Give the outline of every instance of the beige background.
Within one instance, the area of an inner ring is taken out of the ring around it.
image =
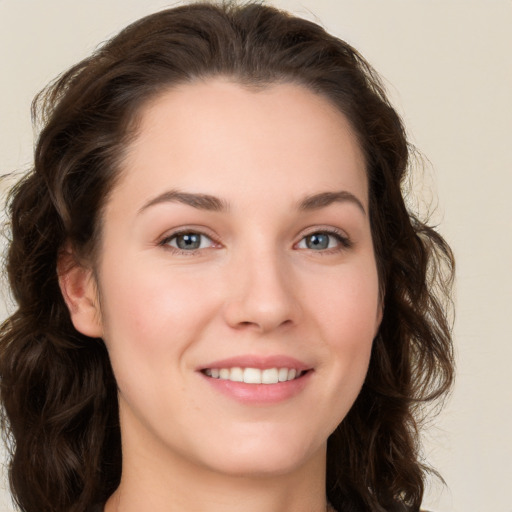
[[[425,455],[445,477],[448,487],[430,485],[424,507],[439,512],[512,512],[512,380],[509,368],[512,361],[512,338],[509,325],[512,318],[512,208],[509,199],[512,188],[512,0],[276,0],[271,3],[322,22],[329,29],[358,48],[386,79],[390,94],[406,122],[412,140],[432,163],[417,183],[425,202],[439,205],[434,218],[454,248],[458,262],[457,313],[455,333],[459,378],[451,401],[426,436]],[[90,0],[86,2],[68,0],[0,0],[0,173],[29,166],[33,139],[28,105],[35,93],[56,75],[92,51],[96,45],[137,17],[174,4],[156,0]],[[0,491],[0,512],[12,511],[7,491]]]

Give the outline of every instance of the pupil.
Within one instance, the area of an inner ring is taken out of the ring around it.
[[[324,249],[328,248],[329,243],[329,239],[328,235],[324,234],[314,234],[307,237],[306,242],[307,247],[311,249]]]
[[[177,237],[177,244],[180,249],[195,249],[199,248],[200,244],[200,235],[192,233],[183,234]]]

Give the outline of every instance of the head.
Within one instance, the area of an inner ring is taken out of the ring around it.
[[[330,150],[337,142],[325,142],[333,132],[352,156],[355,180],[348,182],[349,192],[362,203],[369,240],[366,271],[372,276],[361,304],[369,304],[375,322],[368,327],[350,402],[339,403],[338,421],[328,416],[323,434],[327,437],[327,493],[335,506],[364,506],[377,510],[394,510],[403,505],[420,506],[424,469],[418,461],[417,414],[419,404],[444,394],[452,381],[449,328],[434,287],[437,282],[436,257],[451,261],[451,252],[437,233],[407,212],[400,189],[408,168],[409,150],[401,121],[389,103],[374,71],[354,49],[314,24],[261,5],[240,7],[199,4],[163,11],[136,22],[57,80],[39,101],[44,124],[36,150],[34,169],[11,194],[12,241],[8,258],[9,278],[19,309],[4,325],[2,336],[2,394],[12,434],[17,441],[10,478],[19,500],[30,510],[67,510],[106,498],[119,483],[121,465],[118,394],[111,363],[119,383],[123,371],[114,341],[115,312],[109,312],[112,269],[112,220],[129,201],[123,191],[139,191],[144,182],[131,180],[150,153],[152,128],[176,116],[175,128],[159,146],[182,140],[179,127],[197,121],[200,128],[206,114],[214,116],[216,103],[237,123],[244,123],[241,108],[262,121],[257,112],[274,113],[284,130],[276,134],[295,133],[284,112],[295,112],[298,120],[312,119],[313,135]],[[298,187],[276,184],[304,201],[311,187],[317,193],[322,182],[337,183],[333,173],[314,175],[302,171],[298,161]],[[29,457],[33,453],[50,470],[36,479],[41,490],[35,500],[24,488]],[[231,201],[234,210],[239,193],[229,172],[220,173],[226,184],[213,190],[213,180],[197,191]],[[245,326],[239,335],[250,338],[256,325],[263,329],[263,322],[248,320],[240,302],[233,300],[225,317]],[[204,174],[195,180],[180,168],[176,189],[195,192],[193,183],[204,184]],[[301,306],[286,300],[287,306],[275,323],[285,329]],[[272,279],[289,271],[269,263],[261,279]],[[270,150],[271,140],[262,136],[262,148]],[[229,275],[219,275],[219,283],[229,282]],[[249,203],[256,195],[241,195]],[[228,133],[230,142],[236,135],[236,129]],[[251,259],[245,254],[239,268]],[[41,442],[43,430],[49,438]],[[266,217],[249,217],[264,222]],[[165,243],[177,243],[167,236]]]

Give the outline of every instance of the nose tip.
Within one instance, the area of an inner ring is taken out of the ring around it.
[[[246,300],[242,300],[238,304],[244,303],[243,307],[236,311],[232,311],[231,325],[237,328],[254,329],[262,333],[270,332],[284,326],[293,324],[292,314],[280,305],[275,304],[271,307],[262,307],[261,303],[248,308]],[[253,296],[250,301],[257,302]]]
[[[264,264],[260,259],[254,267],[249,266],[247,261],[241,272],[237,273],[238,278],[232,281],[230,296],[224,308],[226,322],[233,328],[242,329],[253,329],[263,333],[295,324],[300,314],[300,308],[294,288],[294,282],[288,268],[275,262]]]

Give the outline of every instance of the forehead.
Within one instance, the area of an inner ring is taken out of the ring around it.
[[[367,204],[367,187],[364,158],[350,124],[343,114],[325,98],[299,85],[288,83],[276,84],[257,89],[247,87],[226,79],[217,78],[178,86],[161,94],[142,109],[138,125],[138,133],[128,149],[118,188],[132,194],[135,202],[159,192],[165,187],[213,194],[222,197],[243,192],[258,194],[261,200],[269,196],[270,190],[279,190],[295,201],[306,194],[333,189],[346,189],[358,195],[363,203]]]

